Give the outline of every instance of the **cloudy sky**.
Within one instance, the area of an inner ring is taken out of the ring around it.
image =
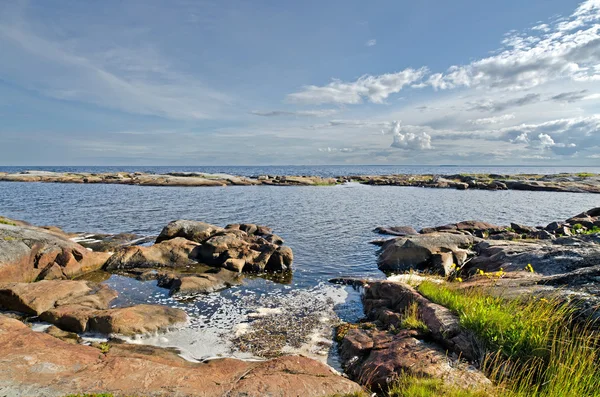
[[[0,165],[109,165],[400,164],[497,164],[600,165],[600,0],[409,1],[309,0],[303,2],[220,0],[113,0],[93,1],[67,0],[0,1]]]

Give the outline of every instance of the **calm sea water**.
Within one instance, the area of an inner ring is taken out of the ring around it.
[[[131,232],[146,235],[156,235],[170,220],[181,219],[199,220],[223,226],[228,223],[250,222],[271,226],[293,250],[295,258],[293,276],[287,284],[249,277],[242,286],[191,301],[176,301],[168,297],[167,291],[156,287],[156,282],[141,282],[124,277],[113,276],[106,282],[120,292],[119,304],[134,302],[156,302],[184,308],[193,320],[185,329],[159,336],[144,342],[180,347],[192,358],[229,354],[241,356],[223,335],[229,333],[247,319],[247,314],[265,307],[286,307],[285,312],[294,316],[294,310],[323,310],[324,304],[331,308],[333,316],[355,320],[360,314],[357,298],[345,288],[327,284],[329,278],[343,276],[383,278],[376,265],[376,248],[368,242],[381,236],[371,232],[378,225],[411,225],[417,228],[473,219],[499,224],[507,224],[512,221],[531,225],[543,225],[555,220],[561,220],[600,204],[600,195],[565,193],[512,191],[466,191],[352,184],[327,187],[273,187],[269,186],[227,187],[148,187],[117,185],[0,182],[0,215],[23,220],[40,225],[56,225],[70,232],[99,232],[108,233]],[[252,175],[259,172],[252,168],[242,172],[225,168],[217,168],[204,171]],[[533,169],[521,168],[518,172],[540,172]],[[343,174],[330,169],[319,173]],[[452,173],[464,171],[453,167]],[[503,173],[516,172],[505,168]]]

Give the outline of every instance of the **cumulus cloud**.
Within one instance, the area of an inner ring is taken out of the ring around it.
[[[564,155],[570,155],[575,153],[579,150],[600,151],[600,115],[563,119],[554,120],[535,124],[523,124],[516,126],[506,128],[499,131],[500,136],[507,141],[517,144],[526,144],[528,148],[539,150],[544,150],[551,149],[555,154]]]
[[[550,135],[542,133],[541,132],[538,136],[539,143],[542,148],[546,148],[549,147],[557,145]]]
[[[424,132],[408,132],[402,133],[402,128],[400,122],[396,121],[392,121],[389,131],[381,131],[385,134],[393,134],[393,141],[390,147],[396,148],[414,150],[424,150],[431,149],[431,136]]]
[[[367,47],[371,47],[376,45],[377,43],[376,39],[372,39],[368,40],[365,44]]]
[[[268,117],[294,116],[307,117],[327,117],[335,114],[340,111],[336,109],[318,109],[316,110],[294,111],[282,111],[278,110],[272,111],[252,111],[251,114],[259,116]]]
[[[405,87],[415,82],[420,81],[427,73],[427,68],[415,69],[409,68],[398,72],[385,74],[377,76],[366,75],[362,76],[353,82],[346,82],[336,79],[324,86],[309,85],[304,87],[302,91],[287,95],[287,101],[295,103],[322,104],[326,103],[347,104],[355,104],[362,103],[364,99],[374,103],[381,103],[392,94],[400,92]]]
[[[467,65],[450,67],[445,73],[437,73],[430,76],[427,82],[436,89],[449,89],[457,87],[484,87],[514,90],[534,87],[550,81],[564,78],[579,81],[600,79],[600,71],[595,67],[600,61],[600,25],[596,22],[600,21],[600,2],[596,0],[587,0],[582,3],[570,17],[563,21],[549,25],[544,23],[533,28],[540,34],[511,34],[503,41],[504,47],[495,55],[475,61]]]
[[[504,114],[506,115],[483,118],[467,120],[468,123],[475,125],[484,125],[499,124],[515,118],[515,114]]]

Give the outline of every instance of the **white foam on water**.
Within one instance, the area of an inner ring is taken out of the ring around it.
[[[272,321],[276,326],[281,325],[282,332],[286,332],[287,344],[280,350],[285,353],[305,355],[331,365],[331,359],[333,347],[332,335],[333,329],[340,319],[336,311],[340,311],[341,317],[350,317],[350,321],[356,321],[360,316],[361,308],[356,305],[360,300],[358,293],[347,287],[322,283],[310,289],[278,289],[267,294],[262,294],[240,288],[229,290],[229,294],[218,293],[201,296],[189,301],[181,299],[165,298],[164,295],[156,296],[156,302],[185,310],[189,317],[187,325],[161,333],[141,335],[134,337],[117,336],[130,343],[178,348],[182,357],[191,361],[202,361],[213,358],[224,357],[231,357],[249,360],[254,359],[264,359],[249,351],[242,351],[233,343],[234,339],[250,333],[261,331],[261,322]],[[213,307],[208,312],[205,307]]]
[[[31,324],[31,330],[35,332],[44,332],[49,328],[53,325],[52,324],[41,322],[34,322],[32,323]]]

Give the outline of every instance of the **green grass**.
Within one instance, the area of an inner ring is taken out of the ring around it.
[[[446,385],[441,379],[417,377],[408,375],[401,375],[397,381],[388,391],[388,397],[432,397],[436,396],[455,397],[486,397],[490,396],[490,392],[483,390],[468,390],[454,386]]]
[[[593,234],[600,233],[600,227],[596,226],[595,226],[590,229],[584,231],[580,234]]]
[[[396,381],[392,384],[387,392],[383,394],[378,394],[378,396],[395,397],[438,397],[442,396],[449,397],[488,397],[494,395],[494,390],[467,390],[459,387],[446,384],[441,379],[420,377],[405,374],[401,374]],[[331,395],[326,397],[369,397],[374,394],[366,392],[354,392],[354,393]]]
[[[12,226],[16,226],[16,223],[10,221],[5,218],[1,217],[0,218],[0,224],[3,224]]]
[[[596,226],[594,226],[590,229],[586,229],[582,224],[578,223],[572,226],[572,230],[578,233],[579,234],[591,234],[600,233],[600,227]]]
[[[573,321],[573,312],[566,304],[554,299],[507,300],[497,297],[488,296],[482,290],[459,290],[424,281],[417,289],[431,300],[449,308],[457,314],[463,327],[474,332],[484,344],[488,352],[484,365],[484,369],[491,379],[502,387],[500,395],[512,397],[530,396],[549,397],[576,396],[600,396],[600,335],[591,331],[590,325],[581,325]]]
[[[551,339],[553,330],[563,324],[570,311],[566,305],[559,305],[556,301],[540,300],[532,300],[526,303],[515,300],[509,301],[501,298],[488,296],[479,291],[473,290],[459,291],[454,289],[429,282],[424,282],[418,288],[419,292],[434,302],[443,305],[459,315],[460,322],[463,327],[471,330],[485,343],[488,350],[493,351],[500,351],[508,358],[528,358],[544,356],[548,353],[548,344]]]
[[[579,176],[577,177],[585,178],[592,177],[596,175],[592,173],[579,173],[575,175]]]
[[[412,302],[405,310],[402,317],[401,327],[405,329],[410,329],[417,330],[423,332],[429,332],[427,325],[422,321],[419,315],[419,308],[417,302]]]
[[[101,353],[106,354],[110,351],[110,344],[109,344],[106,342],[101,342],[98,346],[99,350],[100,348]]]

